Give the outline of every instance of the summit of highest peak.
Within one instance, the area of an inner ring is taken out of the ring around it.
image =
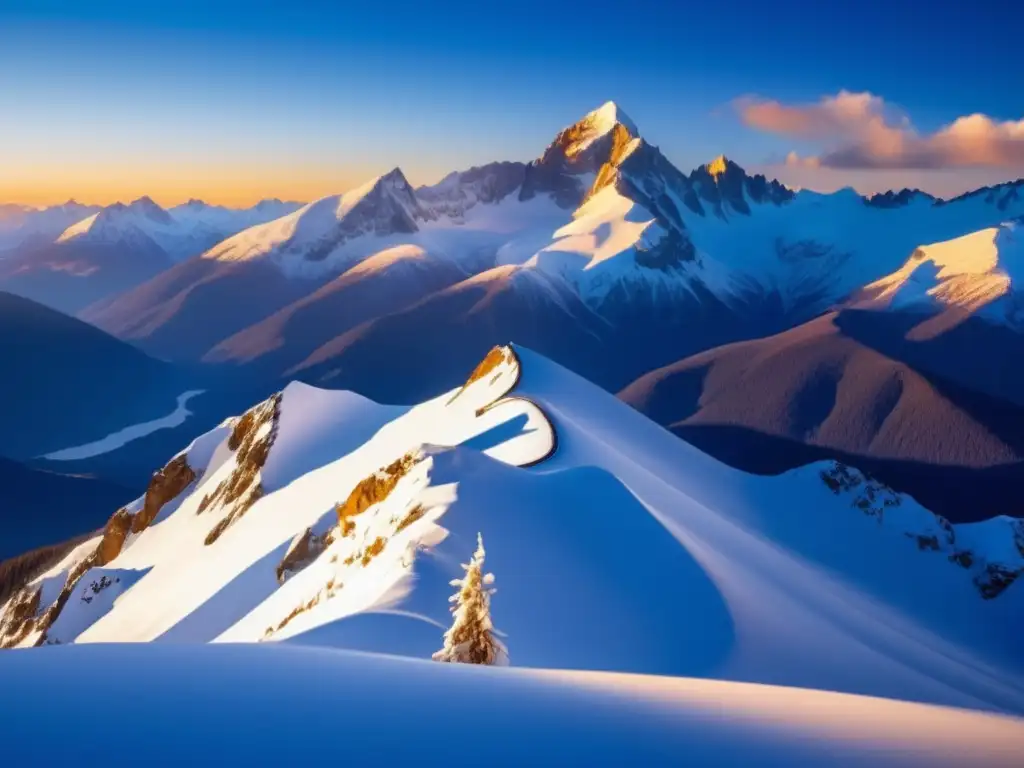
[[[639,137],[639,131],[636,125],[615,101],[608,101],[586,115],[577,125],[584,124],[591,126],[594,131],[602,135],[612,130],[616,124],[622,125],[634,137]]]

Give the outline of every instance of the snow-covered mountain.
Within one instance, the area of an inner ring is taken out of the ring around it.
[[[132,288],[183,260],[200,253],[231,234],[257,223],[281,216],[299,205],[267,200],[250,209],[236,210],[208,206],[195,201],[168,212],[146,196],[128,204],[119,203],[89,211],[72,203],[33,215],[17,232],[18,245],[0,263],[0,286],[66,312],[76,313],[95,302]],[[55,232],[43,226],[61,223]]]
[[[448,625],[449,582],[482,539],[496,587],[489,613],[509,652],[509,680],[528,673],[514,667],[643,674],[710,680],[742,682],[868,695],[1015,714],[1024,713],[1024,660],[1018,640],[1024,619],[1018,575],[1024,567],[1024,534],[1018,521],[999,519],[976,525],[953,525],[847,466],[822,462],[775,477],[758,477],[728,468],[679,440],[597,387],[522,347],[498,347],[484,358],[462,386],[414,407],[382,406],[350,392],[321,390],[297,383],[192,442],[155,475],[145,495],[114,513],[103,531],[40,564],[0,608],[0,639],[9,646],[130,641],[169,643],[263,643],[269,660],[297,645],[404,656],[411,675],[439,649]],[[30,652],[63,656],[63,649]]]
[[[777,334],[713,348],[646,373],[622,391],[621,396],[644,413],[719,458],[748,471],[775,472],[827,456],[853,461],[951,517],[968,509],[979,519],[997,514],[1024,515],[1019,489],[1024,479],[1024,295],[1021,291],[1020,219],[1011,219],[1001,224],[914,249],[899,267],[859,288],[829,312]],[[892,196],[907,205],[925,204],[930,211],[946,209],[917,194]],[[976,204],[989,196],[974,195],[964,204]]]
[[[169,208],[168,212],[173,219],[183,225],[194,229],[204,227],[212,231],[223,233],[221,237],[286,215],[301,207],[303,203],[285,201],[275,198],[267,198],[248,208],[232,208],[220,205],[212,205],[198,199],[192,199],[185,203]]]
[[[319,276],[325,272],[336,271],[334,263],[342,258],[346,244],[372,236],[376,239],[387,236],[412,234],[418,230],[416,221],[425,216],[413,191],[400,169],[396,169],[344,194],[326,197],[302,207],[290,214],[265,224],[250,228],[226,240],[203,254],[203,258],[225,262],[268,259],[274,262],[283,272],[300,276]]]
[[[0,256],[16,249],[50,242],[71,225],[99,211],[100,207],[81,204],[74,200],[70,200],[64,204],[42,208],[13,204],[0,205]]]
[[[492,163],[460,172],[452,172],[438,183],[417,188],[416,194],[434,216],[447,218],[454,222],[463,223],[468,210],[479,204],[491,204],[499,202],[509,195],[519,192],[526,174],[526,163],[505,161]]]
[[[946,241],[917,248],[898,270],[867,285],[850,303],[855,307],[908,311],[944,316],[932,322],[934,326],[956,324],[975,316],[1019,330],[1024,329],[1024,250],[1020,228],[1021,219],[1017,219]]]
[[[650,303],[674,309],[702,292],[689,284],[695,271],[712,269],[695,263],[675,201],[687,200],[702,215],[706,207],[722,215],[733,208],[699,178],[693,185],[654,148],[639,138],[635,124],[610,102],[561,132],[539,158],[530,163],[495,163],[448,176],[436,185],[413,190],[398,168],[347,193],[323,198],[277,220],[246,230],[208,250],[201,258],[176,266],[137,289],[89,311],[85,318],[164,357],[195,359],[257,320],[218,311],[245,284],[259,297],[254,310],[267,316],[296,300],[295,291],[311,292],[366,260],[397,249],[416,249],[434,263],[446,262],[480,282],[500,281],[511,270],[540,273],[539,279],[518,281],[530,290],[555,279],[566,287],[544,292],[552,297],[568,290],[593,313],[601,304],[610,316],[640,314],[639,325],[650,319]],[[727,164],[756,198],[774,206],[785,198],[779,185],[745,175],[735,165]],[[632,293],[636,313],[609,299],[615,289]],[[331,326],[327,323],[318,331],[317,347],[332,342]],[[395,292],[425,301],[431,294],[423,285],[415,296],[403,288]],[[201,338],[196,340],[191,329],[200,315]],[[519,337],[515,328],[500,326],[505,336]]]
[[[76,242],[109,245],[137,245],[148,248],[154,244],[176,262],[198,254],[237,231],[282,216],[299,207],[299,203],[284,203],[279,200],[267,200],[247,209],[236,210],[218,206],[209,206],[196,199],[167,211],[148,197],[142,197],[128,204],[115,203],[67,228],[57,239],[56,243],[69,243]]]
[[[472,283],[459,290],[467,296],[475,285],[503,283],[510,269],[546,277],[516,282],[532,294],[522,304],[547,296],[554,314],[568,291],[586,310],[558,324],[570,335],[604,336],[609,347],[604,371],[592,364],[586,374],[614,390],[650,369],[720,344],[786,329],[899,269],[918,246],[1001,224],[1008,216],[1024,213],[1015,185],[1005,185],[946,202],[912,190],[865,199],[849,189],[828,195],[790,190],[721,156],[688,174],[677,169],[611,101],[561,131],[535,161],[497,162],[450,174],[436,184],[413,189],[399,168],[343,194],[328,196],[277,219],[246,229],[136,288],[90,309],[84,318],[165,358],[194,361],[203,358],[274,369],[251,352],[240,355],[212,350],[242,332],[254,339],[267,331],[254,326],[310,296],[363,262],[387,253],[417,252],[442,272],[461,270]],[[421,323],[424,303],[438,309],[446,303],[436,283],[417,284],[410,271],[395,270],[388,279],[400,301],[384,301],[378,317],[394,333],[381,338],[379,327],[363,331],[379,349],[418,332],[396,315]],[[452,345],[475,357],[503,338],[523,338],[526,316],[495,316],[486,302],[472,311],[480,326],[491,330],[480,346]],[[351,347],[339,338],[352,327],[325,322],[303,331],[303,349]],[[580,371],[585,362],[578,356],[561,357],[557,346],[540,350]],[[328,361],[323,370],[360,371],[340,358]],[[441,370],[433,386],[450,386],[456,373]],[[241,308],[230,298],[244,294],[254,298]],[[464,317],[467,308],[460,306],[446,320]],[[538,294],[535,289],[554,281],[560,286]]]
[[[451,261],[429,254],[417,246],[397,246],[382,251],[360,262],[312,293],[299,299],[217,345],[203,358],[205,362],[247,364],[272,376],[301,364],[318,350],[328,328],[330,334],[339,337],[363,323],[401,310],[422,297],[464,281],[468,276],[466,271]]]

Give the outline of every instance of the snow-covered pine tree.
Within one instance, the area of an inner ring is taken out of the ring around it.
[[[483,574],[485,552],[481,536],[478,532],[478,546],[470,562],[461,566],[467,571],[463,578],[450,581],[451,585],[460,588],[448,601],[454,604],[451,610],[454,616],[453,625],[444,635],[444,647],[433,655],[434,661],[505,666],[509,663],[507,649],[495,635],[490,615],[490,597],[496,590],[490,586],[494,581],[493,574]]]

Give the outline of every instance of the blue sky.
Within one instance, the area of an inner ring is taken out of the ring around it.
[[[373,2],[73,2],[0,0],[0,168],[0,199],[113,198],[148,193],[169,204],[196,194],[236,203],[269,195],[308,197],[340,190],[399,164],[414,182],[431,182],[449,170],[497,159],[531,159],[559,129],[610,98],[618,102],[651,140],[685,171],[721,153],[759,171],[791,150],[815,151],[803,137],[782,136],[745,126],[732,103],[749,95],[789,104],[808,104],[844,90],[873,93],[911,120],[916,131],[930,132],[977,111],[1000,121],[1024,117],[1024,74],[1011,64],[1024,11],[1007,3],[891,2],[731,2],[727,4],[637,0],[610,2]],[[779,169],[777,176],[809,186],[886,187],[906,180],[945,188],[1024,175],[1022,169],[986,167],[935,172]]]

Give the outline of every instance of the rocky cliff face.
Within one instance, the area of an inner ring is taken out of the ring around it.
[[[322,261],[340,246],[352,239],[369,234],[380,236],[393,234],[412,233],[418,230],[417,220],[424,220],[431,217],[430,212],[421,206],[413,190],[400,169],[396,168],[378,179],[374,185],[337,223],[331,231],[312,247],[305,250],[305,258],[310,261]]]
[[[453,172],[436,185],[420,187],[415,193],[421,203],[434,217],[445,216],[456,221],[462,220],[468,210],[479,204],[491,204],[500,202],[520,188],[525,179],[526,164],[518,162],[496,162],[459,172]]]
[[[541,156],[526,167],[524,180],[519,195],[519,200],[528,200],[541,193],[548,193],[562,208],[574,208],[582,203],[591,187],[593,178],[616,152],[620,152],[626,139],[639,136],[635,126],[614,103],[609,102],[559,133]]]
[[[257,501],[264,493],[260,474],[277,434],[277,428],[280,416],[281,395],[279,393],[252,408],[239,418],[227,443],[229,449],[235,452],[235,470],[213,490],[204,497],[197,511],[201,514],[210,509],[223,514],[207,535],[205,542],[207,546],[211,545]]]
[[[1024,179],[1017,180],[992,186],[985,186],[948,200],[938,200],[935,205],[942,206],[973,199],[983,200],[985,204],[994,206],[1000,211],[1005,211],[1021,201],[1024,190]]]
[[[131,539],[149,527],[166,504],[185,493],[198,476],[183,454],[174,458],[154,474],[145,495],[131,504],[114,512],[102,530],[89,539],[72,541],[32,553],[12,563],[10,568],[2,569],[0,581],[0,649],[25,644],[40,645],[48,642],[47,632],[60,615],[72,595],[82,584],[83,577],[93,569],[100,569],[118,557]],[[98,574],[93,584],[87,584],[83,599],[87,602],[96,594],[120,582],[120,577]],[[58,572],[31,586],[26,586],[53,566]],[[2,599],[11,594],[9,602],[5,606]]]
[[[794,196],[793,192],[775,180],[769,182],[763,175],[749,176],[744,169],[724,156],[720,156],[711,162],[696,169],[690,176],[690,181],[699,197],[713,214],[726,218],[731,212],[749,216],[751,212],[749,201],[757,203],[769,203],[779,205],[789,201]]]
[[[917,189],[904,188],[898,192],[891,190],[869,196],[864,199],[865,204],[872,207],[889,209],[903,207],[916,200],[923,200],[933,204],[937,202],[935,197]]]

